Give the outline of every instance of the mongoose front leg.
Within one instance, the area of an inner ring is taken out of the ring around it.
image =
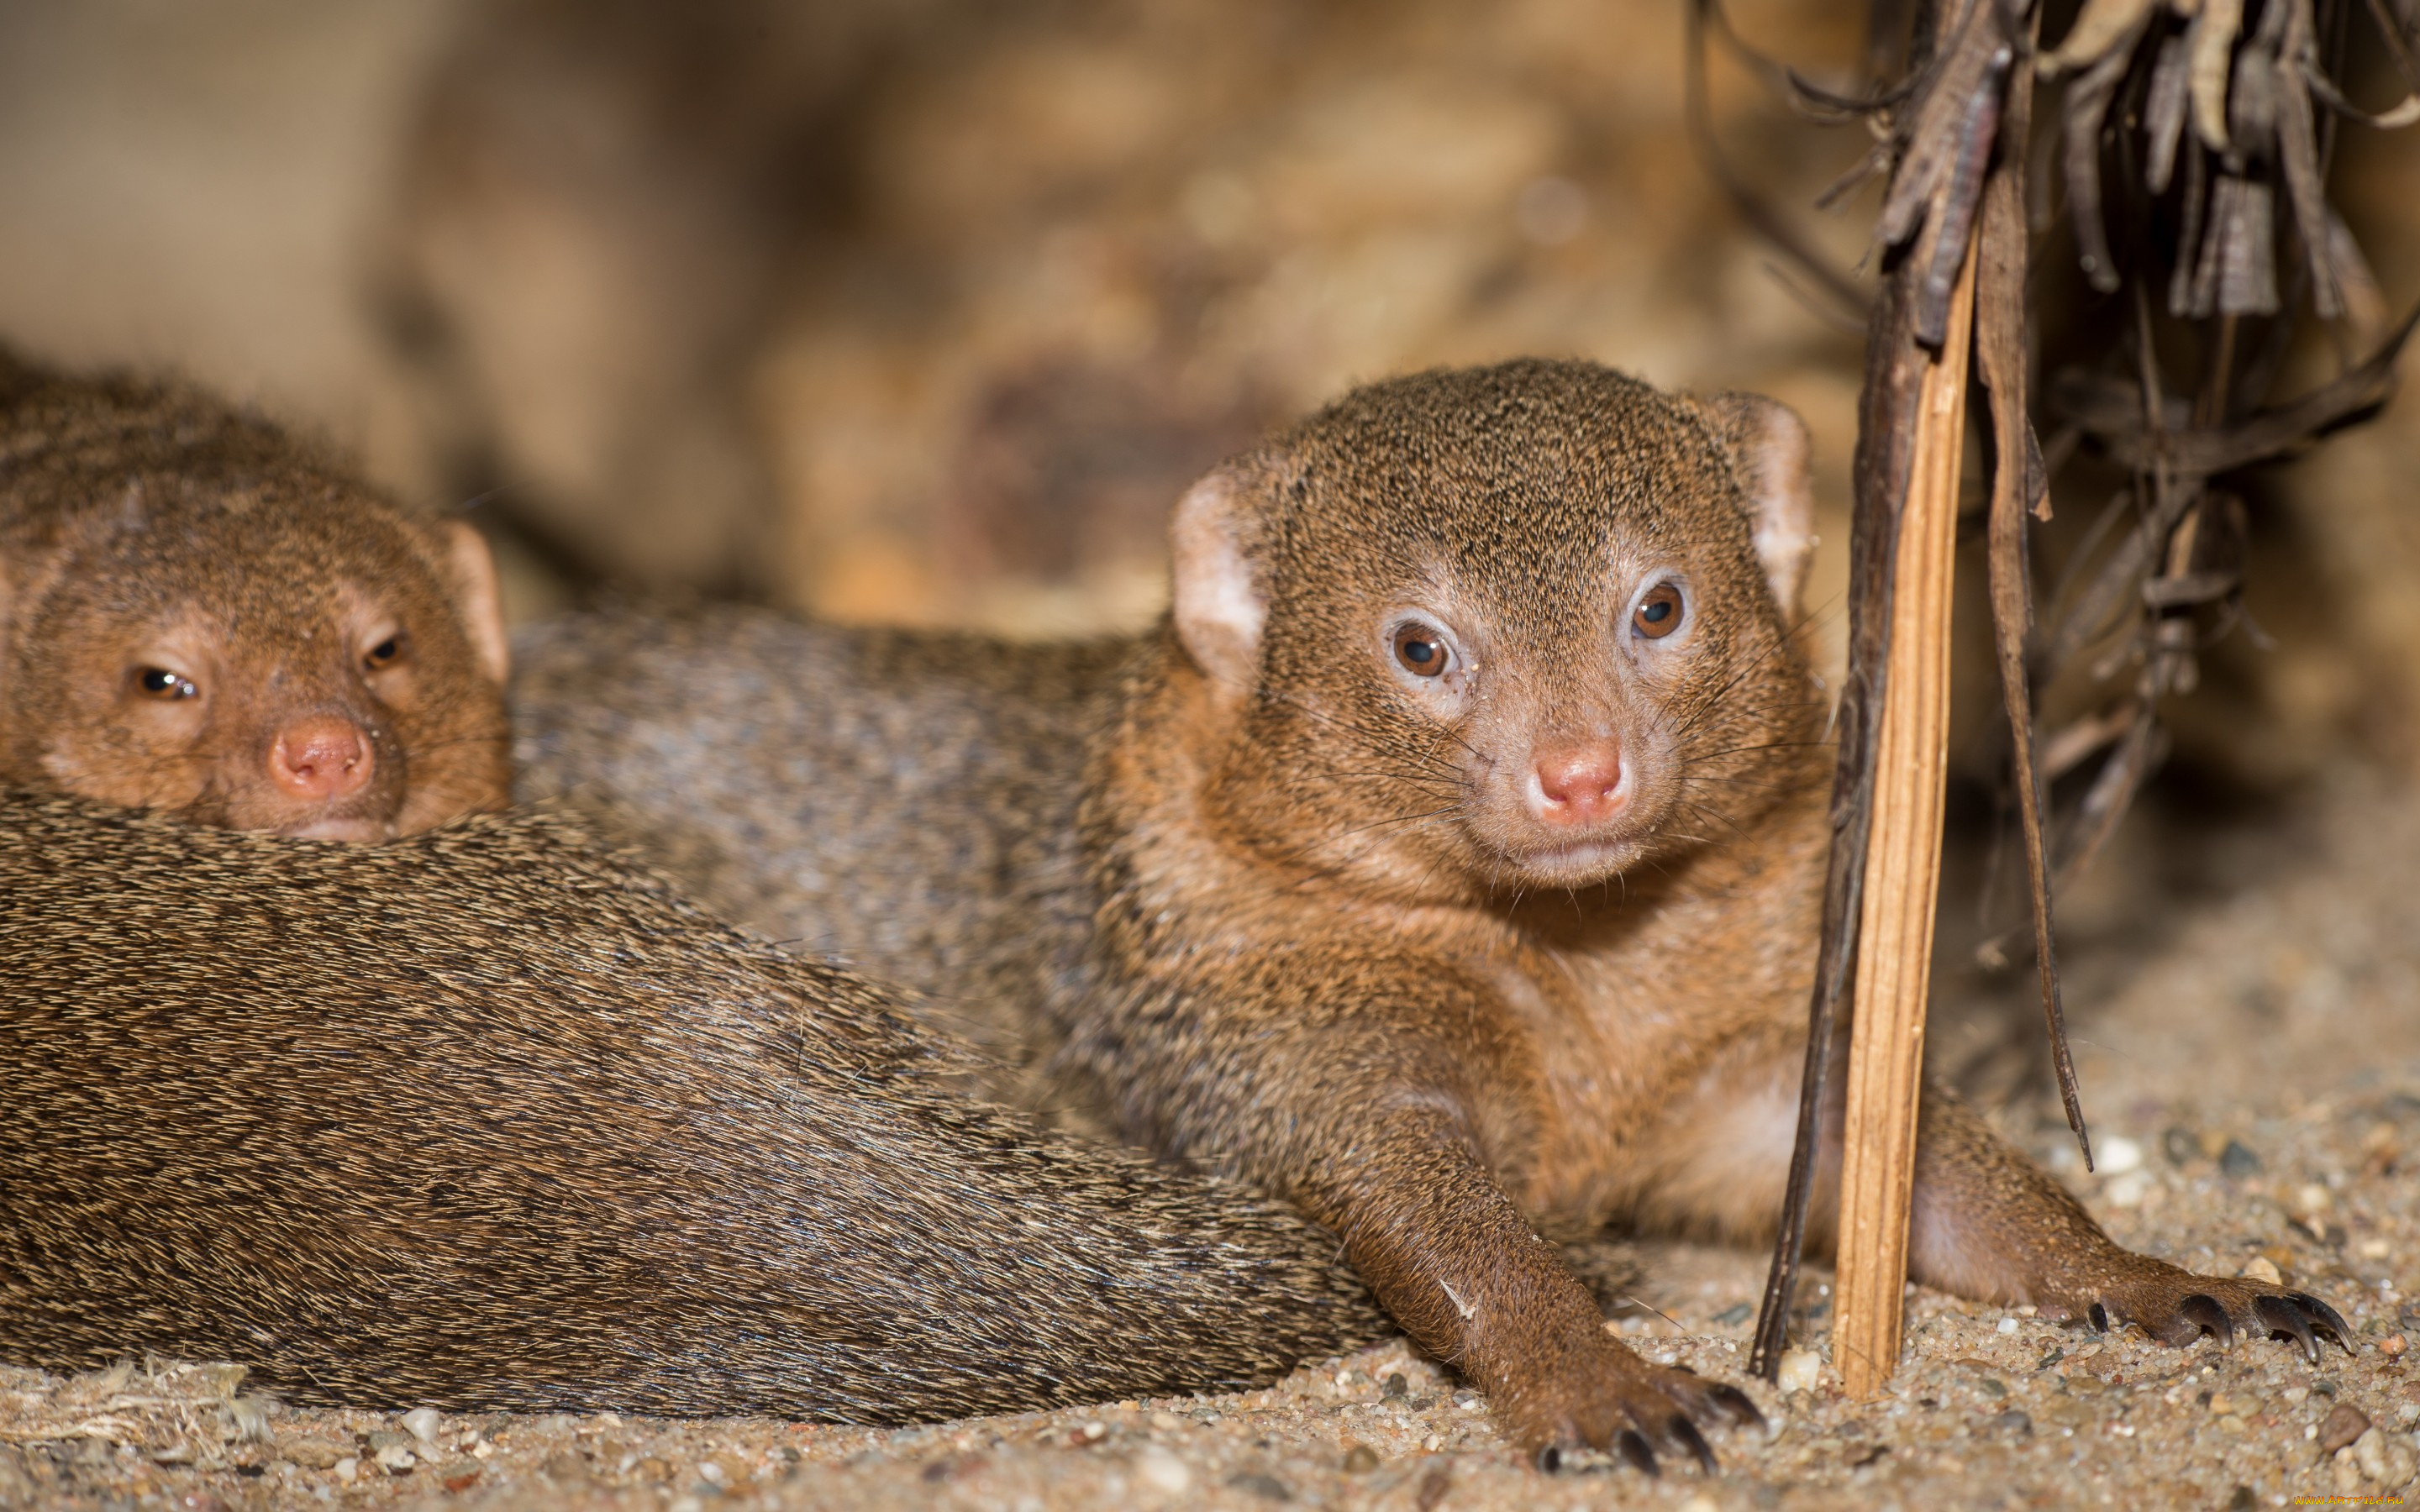
[[[1910,1278],[1956,1294],[2002,1304],[2034,1304],[2053,1316],[2085,1317],[2099,1326],[2133,1323],[2164,1342],[2187,1346],[2206,1332],[2227,1343],[2238,1331],[2292,1338],[2316,1361],[2319,1332],[2350,1350],[2351,1332],[2335,1311],[2315,1297],[2258,1282],[2203,1276],[2117,1245],[2061,1185],[1999,1136],[1952,1091],[1928,1084],[1921,1106],[1909,1235]],[[1744,1054],[1673,1111],[1639,1149],[1648,1171],[1637,1215],[1651,1227],[1770,1239],[1791,1155],[1799,1049],[1777,1041]],[[1845,1068],[1835,1064],[1809,1226],[1809,1247],[1826,1253],[1835,1241]]]
[[[1335,1148],[1358,1150],[1358,1158],[1327,1163],[1298,1184],[1297,1195],[1313,1215],[1342,1232],[1350,1260],[1397,1322],[1430,1352],[1459,1366],[1488,1396],[1501,1432],[1550,1468],[1566,1449],[1585,1444],[1612,1451],[1652,1473],[1657,1451],[1692,1457],[1711,1473],[1715,1460],[1696,1423],[1763,1424],[1754,1405],[1737,1388],[1648,1362],[1608,1333],[1600,1305],[1499,1187],[1461,1122],[1431,1097],[1404,1087],[1387,1131]]]
[[[2315,1333],[2325,1333],[2351,1353],[2352,1331],[2332,1306],[2308,1294],[2257,1281],[2204,1276],[2118,1246],[2061,1185],[2001,1139],[1953,1093],[1928,1087],[1920,1121],[1910,1240],[1910,1268],[1915,1279],[1962,1294],[1994,1301],[2035,1304],[2055,1316],[2086,1316],[2099,1328],[2132,1323],[2169,1345],[2189,1345],[2208,1332],[2226,1344],[2239,1332],[2292,1339],[2315,1364],[2319,1351]]]
[[[1359,957],[1312,969],[1298,952],[1225,958],[1220,980],[1174,986],[1193,1032],[1180,1042],[1136,1017],[1118,1035],[1078,1051],[1118,1087],[1135,1129],[1167,1149],[1227,1159],[1342,1236],[1347,1257],[1400,1327],[1487,1394],[1498,1430],[1520,1449],[1552,1465],[1568,1447],[1606,1448],[1648,1470],[1661,1452],[1714,1463],[1699,1425],[1762,1422],[1754,1406],[1738,1389],[1646,1361],[1608,1334],[1600,1305],[1508,1194],[1505,1162],[1521,1162],[1542,1098],[1526,1040],[1509,1031],[1474,986],[1437,964]],[[1155,1014],[1169,999],[1146,997],[1132,1007]]]

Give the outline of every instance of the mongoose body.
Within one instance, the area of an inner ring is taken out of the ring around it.
[[[1384,1330],[1328,1235],[1235,1187],[1066,1135],[954,1090],[963,1052],[915,1026],[883,990],[724,928],[591,848],[561,816],[485,816],[382,845],[326,845],[211,829],[51,795],[0,794],[0,1359],[70,1368],[141,1350],[241,1362],[290,1399],[344,1405],[724,1413],[887,1422],[1258,1383]]]
[[[1712,1460],[1695,1421],[1752,1415],[1735,1390],[1648,1363],[1605,1333],[1600,1310],[1543,1239],[1613,1222],[1742,1239],[1769,1235],[1788,1165],[1826,841],[1824,704],[1790,632],[1810,539],[1803,427],[1769,400],[1674,397],[1588,363],[1526,363],[1391,380],[1356,393],[1202,480],[1175,513],[1173,611],[1159,632],[1088,650],[840,633],[735,610],[687,624],[594,616],[538,629],[524,641],[516,717],[534,784],[635,806],[665,859],[761,928],[918,983],[946,1007],[997,998],[1047,1095],[1095,1105],[1140,1141],[1229,1163],[1327,1224],[1396,1320],[1493,1394],[1497,1423],[1522,1446],[1609,1445],[1650,1466],[1656,1448]],[[2323,1303],[2253,1282],[2205,1278],[2116,1247],[2074,1200],[1949,1095],[1928,1092],[1910,1241],[1914,1278],[1962,1294],[2136,1323],[2176,1343],[2211,1332],[2348,1333]]]
[[[509,801],[509,744],[502,700],[507,648],[486,546],[466,523],[417,518],[382,499],[343,468],[264,421],[186,388],[119,378],[64,378],[23,367],[0,351],[0,781],[55,790],[225,826],[341,840],[384,840]]]

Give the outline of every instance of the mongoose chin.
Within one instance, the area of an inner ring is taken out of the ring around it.
[[[1544,1462],[1583,1443],[1652,1467],[1661,1454],[1714,1462],[1699,1425],[1756,1418],[1738,1389],[1644,1360],[1620,1341],[1548,1239],[1606,1226],[1765,1241],[1789,1167],[1826,845],[1824,703],[1792,634],[1810,537],[1803,428],[1767,399],[1673,396],[1590,363],[1528,361],[1371,384],[1210,474],[1176,508],[1173,611],[1159,631],[1121,642],[1035,647],[822,628],[735,610],[687,622],[590,616],[535,630],[521,647],[520,730],[535,784],[625,804],[665,865],[776,937],[812,941],[974,1015],[1022,1054],[1043,1095],[1102,1112],[1136,1140],[1236,1167],[1339,1231],[1354,1264],[1402,1327],[1491,1394],[1496,1424]],[[2203,1277],[2117,1247],[2075,1200],[1943,1088],[1926,1091],[1908,1244],[1913,1279],[1962,1294],[2139,1327],[2178,1345],[2203,1334],[2350,1335],[2323,1302],[2257,1282]],[[1840,1110],[1831,1105],[1814,1242],[1830,1242]]]
[[[334,840],[381,841],[506,802],[508,743],[502,700],[507,652],[492,567],[481,537],[463,521],[414,518],[271,424],[182,386],[43,374],[0,353],[0,781],[43,787],[220,826]]]

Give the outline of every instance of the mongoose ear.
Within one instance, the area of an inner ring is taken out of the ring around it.
[[[508,680],[509,652],[497,577],[490,551],[482,534],[466,520],[445,520],[447,584],[484,671],[500,687]]]
[[[1814,532],[1814,507],[1808,475],[1810,444],[1807,427],[1795,412],[1775,400],[1752,393],[1720,393],[1699,401],[1727,446],[1749,511],[1754,545],[1785,623],[1795,619],[1816,538]]]
[[[1255,496],[1263,483],[1254,471],[1231,463],[1218,468],[1190,487],[1176,507],[1171,529],[1173,622],[1181,641],[1202,670],[1229,691],[1241,694],[1252,687],[1266,603],[1251,554]]]

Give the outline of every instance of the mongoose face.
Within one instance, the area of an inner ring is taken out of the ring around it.
[[[1592,365],[1534,362],[1395,380],[1360,391],[1196,487],[1175,523],[1178,631],[1199,664],[1233,697],[1235,735],[1208,795],[1243,830],[1300,853],[1308,818],[1328,841],[1311,858],[1404,896],[1589,887],[1662,853],[1723,838],[1758,804],[1759,771],[1809,717],[1804,670],[1789,629],[1808,546],[1803,427],[1765,399],[1680,399]]]
[[[504,649],[491,568],[473,531],[411,520],[263,424],[173,391],[19,376],[0,429],[0,779],[227,827],[344,841],[381,841],[508,801],[508,769],[502,697]]]

